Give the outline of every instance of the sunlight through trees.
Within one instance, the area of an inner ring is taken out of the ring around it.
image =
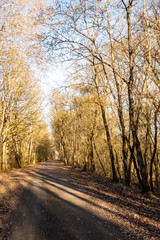
[[[124,178],[126,184],[130,185],[138,181],[143,191],[147,192],[159,189],[159,176],[160,170],[159,153],[159,113],[160,109],[159,92],[159,32],[160,28],[159,7],[159,1],[136,1],[132,0],[126,1],[97,1],[99,0],[89,1],[75,0],[77,1],[53,1],[50,7],[42,13],[43,18],[42,23],[49,28],[41,36],[41,40],[45,43],[47,48],[52,50],[53,57],[58,57],[63,61],[71,61],[74,70],[72,82],[72,86],[79,86],[70,89],[71,94],[63,94],[60,98],[55,97],[50,101],[57,102],[53,104],[53,119],[52,121],[53,133],[61,158],[68,164],[82,166],[90,171],[102,172],[103,175],[111,176],[114,182]],[[55,113],[55,105],[60,106]]]
[[[52,154],[53,149],[57,151],[61,160],[73,167],[80,167],[87,171],[109,177],[115,182],[124,181],[127,186],[138,184],[144,192],[158,192],[160,187],[160,134],[159,127],[160,105],[159,90],[160,28],[159,1],[139,0],[85,0],[65,1],[61,0],[43,1],[22,1],[18,0],[12,1],[6,0],[1,2],[0,11],[2,17],[0,21],[0,145],[0,163],[2,171],[49,159]],[[42,97],[39,85],[39,80],[34,73],[34,67],[38,65],[45,67],[47,62],[69,62],[71,75],[68,79],[68,86],[63,90],[53,90],[49,97],[51,106],[50,118],[52,131],[52,138],[44,122],[41,105]]]
[[[40,53],[34,47],[33,35],[32,33],[34,26],[34,22],[32,19],[35,15],[35,11],[38,11],[34,1],[20,2],[22,1],[9,1],[2,1],[0,11],[1,16],[0,27],[0,114],[0,170],[5,171],[17,167],[22,167],[29,164],[32,164],[38,161],[47,160],[51,151],[46,149],[46,153],[41,153],[40,157],[38,152],[46,145],[46,141],[51,142],[47,128],[43,122],[40,104],[41,100],[40,91],[38,80],[34,75],[31,64],[34,60],[37,53]]]

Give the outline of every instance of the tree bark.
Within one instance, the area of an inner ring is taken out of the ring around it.
[[[110,15],[109,13],[107,4],[105,4],[107,11],[108,18],[109,34],[110,39],[111,55],[111,64],[114,78],[117,91],[118,103],[118,114],[121,127],[121,132],[122,146],[123,164],[124,173],[125,181],[127,185],[130,185],[130,170],[128,162],[127,164],[128,154],[128,145],[127,138],[124,121],[122,103],[122,97],[120,93],[120,86],[118,80],[118,79],[115,68],[115,60],[114,53],[113,42],[112,29],[110,21]]]
[[[160,105],[159,103],[159,105],[156,111],[155,110],[154,123],[155,130],[154,143],[154,148],[150,164],[150,183],[152,193],[154,189],[153,186],[153,178],[152,180],[153,176],[153,162],[154,164],[157,148],[157,137],[158,133],[157,120],[157,116],[159,111]]]
[[[131,10],[133,5],[133,1],[131,0],[129,2],[128,8],[125,4],[123,0],[122,1],[126,9],[127,14],[128,34],[128,44],[129,64],[129,72],[128,91],[129,109],[129,113],[130,125],[132,133],[133,143],[135,145],[137,158],[140,169],[143,185],[143,190],[144,192],[148,192],[150,189],[148,182],[147,170],[144,161],[141,149],[140,141],[139,141],[136,128],[136,123],[134,113],[135,115],[135,110],[133,92],[133,86],[134,78],[133,71],[134,73],[133,56],[132,37],[131,15]]]
[[[97,150],[95,142],[94,143],[94,149],[96,154],[98,158],[98,160],[101,166],[105,176],[107,175],[104,167],[101,160]]]

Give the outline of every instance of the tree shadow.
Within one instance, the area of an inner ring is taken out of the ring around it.
[[[78,182],[76,178],[74,184],[72,180],[72,179],[68,177],[67,172],[65,173],[64,168],[61,172],[61,178],[57,177],[57,172],[54,173],[53,170],[52,166],[49,167],[46,162],[46,166],[48,166],[47,171],[42,169],[37,174],[36,172],[36,177],[44,181],[51,181],[51,183],[57,183],[66,186],[70,183],[70,187],[74,189],[82,192],[91,196],[95,198],[101,198],[106,200],[107,202],[114,203],[119,206],[124,207],[130,209],[136,213],[146,217],[146,213],[148,218],[153,218],[154,215],[154,220],[159,221],[160,211],[160,205],[159,201],[152,201],[152,199],[146,196],[145,197],[139,196],[136,194],[132,194],[131,191],[123,190],[121,187],[119,191],[117,191],[117,188],[113,188],[113,183],[111,189],[109,184],[109,187],[106,180],[106,185],[104,185],[105,181],[101,187],[99,183],[98,185],[105,191],[100,191],[94,187],[95,188],[91,188],[91,187],[87,185],[87,181],[95,181],[97,185],[97,183],[95,179],[91,177],[91,179],[89,179],[87,175],[80,171],[76,171],[75,169],[69,169],[71,170],[73,175],[80,175],[80,182]]]
[[[10,233],[8,235],[8,239],[13,240],[38,240],[36,239],[43,240],[108,240],[118,240],[125,239],[121,234],[116,224],[110,223],[79,206],[68,201],[63,199],[53,192],[46,189],[38,188],[33,184],[29,184],[27,188],[24,191],[23,196],[17,207],[17,209],[12,215],[10,221],[13,222],[10,229]]]
[[[91,198],[87,198],[88,195],[95,199],[102,199],[111,204],[122,209],[128,209],[131,213],[135,213],[140,216],[152,219],[154,214],[154,220],[159,221],[160,212],[159,205],[151,205],[151,200],[146,198],[142,198],[138,196],[130,194],[129,191],[121,192],[106,183],[106,185],[99,183],[95,178],[91,177],[81,171],[65,167],[58,162],[53,164],[52,160],[51,162],[43,163],[41,169],[37,171],[27,172],[32,177],[33,181],[29,183],[27,188],[24,193],[25,197],[21,200],[22,210],[20,215],[23,215],[23,208],[25,208],[31,224],[33,226],[31,232],[34,231],[34,237],[40,235],[40,239],[96,239],[125,239],[124,234],[122,238],[120,233],[125,231],[124,226],[120,226],[115,220],[118,215],[122,220],[126,220],[138,226],[140,223],[145,231],[149,231],[151,235],[155,232],[160,234],[160,229],[147,222],[136,221],[133,215],[126,216],[120,212],[115,211],[105,207],[106,206],[100,206],[91,200]],[[108,220],[107,222],[102,218],[93,213],[93,212],[78,205],[72,201],[69,201],[62,196],[67,194],[90,205],[90,207],[95,207],[103,209],[107,213],[112,214],[114,217],[113,222]],[[138,232],[136,236],[131,232],[131,238],[140,239],[144,239],[139,237]],[[36,194],[31,189],[38,188],[41,192]],[[93,181],[100,189],[90,186]],[[55,190],[60,191],[62,195],[60,196],[55,193]],[[115,232],[115,238],[109,235]],[[36,239],[31,236],[27,240]],[[56,165],[56,170],[52,167]],[[40,211],[42,217],[38,215]],[[130,239],[129,236],[125,238]],[[117,229],[117,234],[115,230],[115,229]],[[20,220],[21,225],[22,220]],[[87,231],[85,226],[87,226]],[[12,227],[12,232],[14,232]]]

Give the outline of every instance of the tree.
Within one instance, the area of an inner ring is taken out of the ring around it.
[[[0,166],[2,171],[3,171],[16,166],[21,167],[24,165],[32,163],[36,161],[35,155],[37,150],[35,145],[34,134],[41,119],[40,110],[40,104],[38,80],[33,73],[33,68],[31,65],[35,64],[35,54],[37,53],[37,49],[33,40],[35,34],[31,34],[32,30],[38,31],[35,25],[35,17],[41,5],[41,1],[37,7],[35,1],[10,1],[2,1],[0,12],[2,17],[0,24],[0,83],[1,81],[0,90],[0,109],[1,113],[0,118],[0,150],[1,154],[0,159]],[[38,141],[42,141],[41,136]],[[41,124],[45,129],[44,124]],[[44,138],[46,139],[47,133]]]
[[[153,166],[157,161],[156,152],[158,155],[157,147],[159,146],[158,139],[158,129],[159,123],[158,119],[159,107],[158,93],[159,89],[159,55],[158,51],[159,47],[159,20],[158,13],[159,5],[157,0],[152,3],[148,1],[136,1],[132,0],[124,1],[89,1],[77,0],[74,4],[71,0],[66,3],[62,1],[54,1],[55,5],[50,7],[40,20],[47,28],[40,37],[41,42],[57,56],[61,57],[61,60],[72,60],[73,65],[79,65],[78,72],[76,68],[75,79],[80,77],[84,80],[79,82],[82,88],[95,95],[100,109],[106,136],[114,182],[118,180],[116,165],[121,165],[121,157],[123,164],[123,173],[126,183],[129,185],[133,177],[133,171],[136,171],[137,177],[143,191],[148,192],[151,188],[153,191]],[[118,152],[115,148],[117,143],[114,139],[113,129],[108,114],[117,118],[112,122],[117,124],[116,129],[117,138],[120,142]],[[150,174],[150,182],[148,180]]]

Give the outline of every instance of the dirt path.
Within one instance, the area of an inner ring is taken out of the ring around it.
[[[80,190],[77,186],[70,183],[70,176],[58,171],[58,167],[59,163],[51,161],[44,164],[40,170],[32,174],[32,177],[25,190],[17,209],[12,215],[10,219],[11,225],[8,239],[15,240],[48,240],[52,239],[59,240],[105,240],[124,239],[116,226],[106,221],[99,212],[101,206],[97,206],[91,202],[88,195]]]
[[[20,170],[16,170],[13,174],[13,181],[23,181],[24,191],[18,203],[7,222],[8,234],[3,235],[0,239],[7,240],[80,240],[122,240],[160,240],[160,198],[155,196],[149,197],[143,195],[136,189],[128,188],[121,184],[114,184],[109,180],[93,176],[80,170],[65,166],[58,161],[49,161],[47,162],[38,164],[34,166],[30,166]]]

